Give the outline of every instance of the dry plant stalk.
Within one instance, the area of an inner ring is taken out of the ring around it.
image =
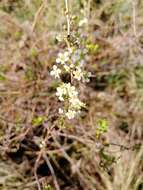
[[[40,18],[40,16],[43,11],[45,6],[46,0],[43,0],[43,1],[37,12],[36,12],[32,26],[32,31],[33,33],[35,29],[38,21]]]
[[[67,22],[67,36],[70,36],[70,22],[69,9],[69,1],[67,0],[65,0],[65,4],[66,12],[65,10]]]

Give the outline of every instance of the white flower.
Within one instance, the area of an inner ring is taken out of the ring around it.
[[[58,112],[59,110],[59,114],[63,114],[64,112],[64,110],[60,108],[59,108]]]
[[[63,95],[64,96],[65,96],[67,92],[66,91],[66,90],[62,84],[59,88],[58,86],[57,89],[56,96],[58,96],[60,101],[64,101]]]
[[[56,59],[56,63],[66,64],[64,63],[67,62],[69,59],[69,52],[63,52],[65,53],[60,53],[58,54],[58,58]]]
[[[71,107],[77,110],[80,110],[82,106],[83,107],[86,105],[77,98],[72,98],[69,100],[71,104]]]
[[[70,82],[69,84],[68,82],[66,85],[67,91],[67,95],[68,93],[69,98],[73,98],[77,96],[78,95],[78,91],[77,93],[75,86],[71,86]]]
[[[76,113],[76,111],[74,110],[67,110],[69,111],[65,114],[68,118],[69,119],[73,119],[75,117]]]
[[[65,97],[66,99],[73,98],[77,97],[78,93],[76,90],[76,88],[69,83],[63,83],[62,85],[57,88],[57,90],[56,94],[59,98],[60,101],[64,101]]]
[[[70,67],[68,65],[64,65],[64,68],[66,72],[69,72],[70,71]]]
[[[76,79],[79,81],[81,80],[83,76],[83,72],[82,72],[81,68],[77,68],[77,70],[73,71],[74,77]]]
[[[50,73],[50,75],[55,77],[56,78],[60,78],[61,70],[55,65],[54,64],[53,69]]]
[[[68,111],[65,113],[65,111],[63,109],[59,108],[59,113],[61,114],[66,114],[65,115],[68,119],[72,119],[74,118],[76,114],[80,112],[81,107],[84,107],[85,105],[84,103],[80,101],[78,97],[78,93],[75,87],[76,86],[72,86],[71,83],[62,83],[57,89],[56,95],[57,95],[60,101],[66,101],[64,100],[68,101]]]
[[[85,19],[80,20],[79,25],[80,27],[88,22],[87,18],[83,18]]]
[[[76,66],[74,64],[70,64],[70,68],[72,69]]]

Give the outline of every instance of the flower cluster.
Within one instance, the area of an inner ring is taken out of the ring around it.
[[[85,107],[85,104],[79,100],[78,95],[78,91],[77,91],[75,86],[72,85],[72,83],[63,83],[60,76],[63,73],[69,73],[71,77],[71,82],[76,81],[89,82],[89,78],[91,75],[91,73],[86,71],[84,67],[85,66],[86,58],[88,51],[85,49],[77,49],[75,47],[69,48],[64,52],[62,53],[63,52],[58,53],[58,55],[56,61],[57,64],[52,66],[54,67],[50,73],[52,77],[53,75],[55,78],[60,80],[57,89],[56,95],[61,102],[64,102],[64,108],[59,108],[59,113],[64,115],[65,116],[69,119],[73,119],[80,111],[82,107]]]
[[[61,70],[60,68],[62,68],[62,72],[63,71],[67,73],[70,73],[73,78],[79,81],[85,82],[89,82],[89,78],[91,75],[91,73],[83,69],[85,64],[85,62],[84,58],[87,53],[87,51],[85,48],[84,51],[79,50],[81,49],[76,50],[71,48],[69,49],[63,53],[59,53],[57,59],[56,58],[56,63],[60,65],[59,66],[58,68],[56,64],[55,66],[54,64],[53,69],[50,74],[56,78],[60,78]]]
[[[68,35],[65,37],[59,36],[58,35],[56,39],[60,42],[64,41],[65,44],[66,42],[67,47],[66,49],[58,53],[56,60],[56,64],[53,67],[52,71],[50,72],[51,76],[52,76],[59,80],[59,85],[57,88],[56,96],[57,96],[59,100],[63,103],[63,108],[59,108],[59,113],[68,118],[68,119],[72,119],[79,113],[80,113],[82,107],[86,107],[84,103],[80,101],[78,91],[76,88],[77,87],[79,82],[89,82],[89,78],[91,77],[91,73],[86,71],[85,64],[88,59],[88,50],[85,44],[86,43],[81,43],[85,40],[81,37],[80,38],[77,31],[77,33],[71,32],[73,33],[69,35],[70,31],[69,20],[69,15],[65,18],[67,18],[67,31]],[[68,74],[70,77],[70,82],[66,83],[63,82],[62,79],[63,74]],[[85,18],[79,22],[79,26],[81,30],[82,25],[83,25],[87,23],[87,19]]]
[[[75,87],[76,86],[73,86],[69,83],[62,83],[57,89],[56,95],[57,95],[60,101],[64,101],[65,103],[65,108],[64,110],[60,108],[59,109],[59,113],[62,114],[66,114],[64,115],[68,117],[68,119],[72,119],[74,118],[76,114],[80,112],[81,107],[83,107],[86,105],[80,101],[78,97],[78,93]]]
[[[59,98],[60,101],[64,101],[65,99],[72,98],[76,98],[78,94],[78,92],[76,90],[75,86],[71,86],[71,84],[69,83],[62,83],[57,89],[57,93],[56,94]]]
[[[60,63],[64,65],[66,61],[67,62],[69,59],[69,52],[63,52],[65,53],[60,53],[58,54],[58,58],[56,59],[56,63]]]
[[[61,70],[62,69],[60,69],[55,65],[54,64],[53,69],[50,74],[52,75],[50,76],[54,76],[56,78],[60,78]]]

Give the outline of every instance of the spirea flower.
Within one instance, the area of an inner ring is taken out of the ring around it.
[[[64,67],[65,71],[68,72],[70,71],[70,66],[69,66],[65,64]]]
[[[64,110],[60,108],[59,109],[59,114],[63,114],[64,112]]]
[[[68,106],[68,110],[64,111],[63,109],[59,108],[59,112],[60,114],[64,114],[65,112],[65,116],[67,116],[69,120],[70,119],[73,119],[78,112],[79,114],[80,109],[85,106],[85,104],[79,100],[78,96],[78,92],[75,87],[76,86],[73,86],[69,83],[62,83],[57,89],[56,95],[57,95],[60,101],[66,101]]]
[[[80,101],[78,97],[74,98],[72,98],[69,100],[71,104],[71,107],[76,110],[80,110],[82,106],[83,107],[86,105],[84,103]]]
[[[69,59],[69,52],[65,51],[67,52],[61,53],[58,54],[58,58],[56,59],[56,63],[58,63],[65,64]]]
[[[66,115],[68,119],[73,119],[75,117],[76,113],[76,111],[74,110],[67,110],[69,111],[64,114]]]
[[[68,93],[69,98],[73,98],[77,96],[78,94],[77,90],[76,90],[75,86],[71,86],[71,85],[72,84],[68,83],[66,85],[67,91],[67,95]]]
[[[82,72],[81,68],[77,68],[74,72],[73,70],[73,75],[75,79],[77,79],[79,82],[81,80],[83,76],[83,72]]]
[[[65,99],[72,98],[76,97],[78,94],[78,92],[77,92],[75,87],[73,85],[72,87],[70,83],[62,83],[58,88],[57,86],[57,90],[56,94],[58,97],[60,101],[64,101]]]
[[[55,65],[54,64],[53,69],[50,73],[50,75],[55,77],[56,78],[60,78],[61,70],[62,69],[60,69]]]
[[[67,91],[64,85],[64,84],[58,87],[57,88],[56,97],[57,95],[60,101],[64,101],[64,98],[67,93]]]
[[[65,42],[67,43],[67,47],[65,51],[63,52],[58,53],[56,60],[56,63],[60,66],[54,65],[52,71],[49,73],[56,78],[60,79],[56,91],[56,95],[58,99],[62,102],[63,106],[63,107],[59,108],[58,112],[63,116],[66,118],[71,119],[75,118],[80,112],[83,106],[85,108],[85,104],[79,99],[79,94],[77,88],[72,84],[77,84],[78,81],[83,82],[89,82],[89,78],[91,75],[90,73],[86,71],[85,67],[85,63],[88,62],[88,51],[82,40],[82,43],[80,43],[80,38],[82,38],[85,36],[81,37],[77,36],[73,33],[70,39],[66,39]],[[63,80],[62,74],[66,74],[70,75],[71,82],[66,83],[61,81]],[[81,26],[87,22],[87,21],[88,20],[84,19],[80,21],[79,25]],[[57,37],[57,40],[60,41],[62,39]],[[64,40],[65,38],[66,37],[61,38]],[[71,40],[73,40],[73,44]]]

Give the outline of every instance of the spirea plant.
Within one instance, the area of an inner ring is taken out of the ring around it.
[[[81,39],[81,35],[77,32],[71,30],[71,20],[72,20],[69,14],[68,1],[69,0],[65,0],[66,12],[65,10],[66,15],[67,25],[67,34],[62,36],[57,36],[57,38],[56,38],[59,42],[63,41],[66,45],[66,47],[58,53],[56,58],[55,59],[55,63],[50,73],[54,78],[58,80],[58,86],[56,90],[56,95],[59,100],[63,103],[63,107],[59,107],[59,114],[69,119],[73,119],[74,118],[80,113],[82,108],[86,106],[86,104],[79,99],[79,91],[78,87],[80,84],[80,82],[89,82],[89,78],[92,74],[90,72],[86,71],[85,67],[87,58],[88,58],[88,50],[86,46]],[[70,82],[63,82],[62,78],[61,76],[66,74],[70,76]],[[88,21],[85,19],[82,21],[81,19],[78,25],[80,27],[82,27]]]

